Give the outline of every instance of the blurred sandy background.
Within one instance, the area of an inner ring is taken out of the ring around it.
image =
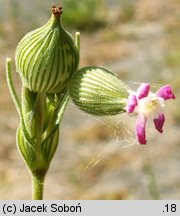
[[[173,85],[177,100],[167,102],[166,121],[163,134],[159,135],[154,129],[153,125],[149,124],[148,131],[148,144],[144,147],[135,142],[134,131],[135,118],[131,118],[125,114],[112,117],[97,118],[86,114],[79,110],[70,102],[65,114],[61,127],[60,136],[60,143],[56,154],[53,160],[45,182],[44,199],[180,199],[180,101],[180,0],[174,0],[99,0],[83,0],[79,1],[63,0],[63,22],[66,29],[73,34],[77,31],[81,31],[81,66],[90,65],[102,65],[117,73],[122,80],[136,89],[140,82],[150,82],[155,89],[167,83]],[[49,0],[38,1],[34,0],[27,1],[17,0],[0,0],[0,141],[0,199],[31,199],[31,183],[29,174],[16,148],[15,136],[19,118],[11,99],[7,86],[5,76],[5,60],[7,56],[14,59],[15,48],[20,39],[28,32],[46,23],[50,16],[50,8],[53,2]],[[21,85],[18,74],[14,73],[17,89],[20,93]],[[60,1],[53,1],[57,4]]]

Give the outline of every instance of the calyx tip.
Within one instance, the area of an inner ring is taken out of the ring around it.
[[[62,11],[62,7],[58,7],[54,5],[52,7],[52,14],[56,15],[60,15],[59,16],[63,13]]]

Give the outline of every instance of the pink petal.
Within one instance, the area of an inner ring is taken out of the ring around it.
[[[166,85],[162,87],[157,91],[156,95],[163,98],[165,100],[171,99],[175,99],[175,95],[173,94],[172,89],[170,85]]]
[[[137,105],[137,99],[135,95],[131,94],[130,94],[128,98],[128,100],[126,110],[128,113],[132,113]]]
[[[160,113],[162,114],[159,114],[159,117],[154,119],[154,124],[156,129],[161,133],[164,131],[162,129],[165,121],[165,117],[164,114]]]
[[[141,98],[147,97],[150,89],[150,87],[149,83],[142,83],[138,89],[137,90],[137,95],[138,99],[143,99]]]
[[[140,144],[146,144],[147,140],[146,142],[146,133],[145,129],[146,123],[147,118],[146,120],[145,116],[141,115],[139,115],[136,121],[136,135],[138,140]]]

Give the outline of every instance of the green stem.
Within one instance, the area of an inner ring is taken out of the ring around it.
[[[80,55],[80,32],[76,32],[75,37],[75,43],[77,48],[79,52]]]
[[[32,176],[32,199],[35,200],[42,200],[43,198],[44,181],[45,177],[45,173],[43,172],[35,172],[37,173],[33,173]]]
[[[38,93],[36,101],[37,105],[36,103],[36,133],[37,131],[36,137],[36,141],[37,153],[41,155],[41,150],[42,136],[43,132],[44,116],[44,94],[42,93]]]
[[[7,58],[6,61],[6,70],[7,82],[12,98],[18,112],[21,117],[21,104],[18,97],[13,83],[12,76],[12,62],[10,58]]]
[[[148,188],[150,195],[153,200],[160,200],[160,195],[158,189],[156,180],[155,175],[153,169],[151,165],[147,160],[144,164],[143,168],[145,175],[146,173],[147,178]]]

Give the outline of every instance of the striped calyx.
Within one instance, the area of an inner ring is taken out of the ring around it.
[[[98,115],[114,115],[123,112],[125,108],[128,95],[128,87],[121,81],[117,77],[117,76],[110,71],[101,67],[91,66],[89,67],[85,67],[80,69],[72,78],[70,82],[69,88],[69,92],[72,100],[79,108],[91,114]]]
[[[79,53],[75,45],[75,43],[71,35],[66,31],[64,29],[61,24],[61,20],[62,8],[54,6],[52,8],[52,15],[50,19],[46,25],[28,33],[29,34],[25,35],[19,43],[16,52],[16,66],[22,80],[24,86],[28,88],[32,91],[37,92],[54,93],[59,92],[66,86],[74,72],[77,70],[79,62]]]

